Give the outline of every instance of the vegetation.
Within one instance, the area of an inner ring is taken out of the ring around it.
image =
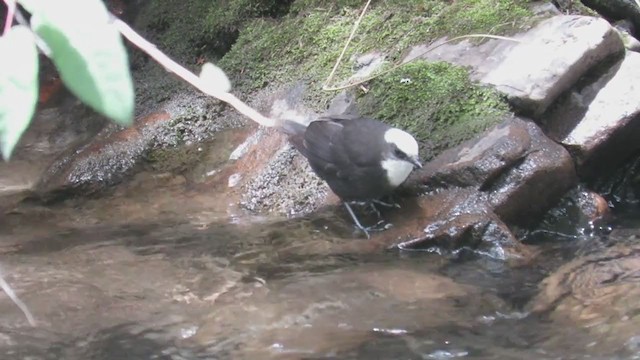
[[[289,13],[278,20],[261,18],[251,19],[244,24],[236,42],[218,63],[231,78],[238,92],[246,96],[269,85],[303,81],[309,85],[305,100],[306,106],[320,112],[324,111],[329,101],[336,94],[321,89],[342,49],[362,8],[363,1],[348,1],[296,0],[291,6]],[[471,137],[478,132],[496,123],[508,109],[507,102],[491,90],[480,86],[470,81],[466,70],[452,65],[415,63],[408,65],[366,84],[371,91],[368,95],[359,94],[359,103],[361,112],[402,127],[417,135],[430,156]],[[444,36],[451,37],[473,33],[507,34],[524,26],[525,20],[531,16],[526,0],[481,0],[452,2],[439,0],[388,0],[375,3],[365,15],[360,26],[347,51],[334,80],[338,84],[352,76],[353,59],[360,55],[376,51],[385,54],[386,66],[400,61],[412,45],[427,43]],[[400,78],[411,78],[412,84],[400,84]]]
[[[372,81],[370,92],[360,97],[359,101],[362,112],[375,118],[387,120],[413,134],[421,144],[421,157],[427,160],[444,150],[472,137],[480,132],[502,120],[504,115],[510,111],[505,100],[492,88],[481,86],[472,82],[465,69],[442,62],[438,63],[428,63],[421,60],[409,64],[394,72]]]
[[[133,86],[128,66],[127,56],[119,32],[109,25],[109,15],[103,3],[98,0],[69,0],[55,3],[44,0],[20,0],[20,4],[31,13],[30,26],[22,25],[11,27],[13,16],[7,16],[5,27],[7,31],[0,39],[0,49],[4,55],[0,63],[0,100],[0,132],[0,149],[4,158],[8,159],[22,134],[29,124],[34,113],[38,94],[38,57],[36,35],[44,45],[38,45],[54,62],[66,87],[85,103],[104,115],[121,124],[130,124],[133,118],[134,102]],[[83,21],[76,21],[74,13],[82,13]],[[12,11],[15,7],[15,1],[6,1]]]
[[[222,58],[219,64],[235,81],[243,93],[263,87],[268,83],[295,80],[307,80],[314,86],[320,84],[328,75],[344,44],[361,9],[362,1],[342,1],[298,0],[293,3],[289,14],[278,21],[260,18],[250,20],[244,26],[231,50]],[[421,1],[392,0],[378,3],[367,12],[346,54],[345,59],[372,51],[379,51],[387,54],[387,61],[398,61],[411,45],[426,43],[443,36],[450,37],[472,33],[504,33],[519,27],[523,19],[530,15],[525,0],[485,0],[450,2],[441,0]],[[342,64],[342,76],[350,73],[350,64]]]
[[[191,65],[199,67],[207,59],[216,60],[232,79],[237,93],[246,98],[267,86],[303,81],[309,85],[305,100],[307,106],[317,111],[323,111],[334,93],[321,90],[361,10],[362,2],[354,0],[329,1],[325,0],[230,0],[215,2],[204,0],[171,1],[160,0],[149,3],[142,11],[140,24],[155,35],[160,48]],[[492,124],[507,110],[506,103],[493,92],[473,84],[464,69],[442,64],[412,64],[369,82],[370,94],[360,96],[361,111],[409,129],[434,151],[454,145]],[[107,27],[108,15],[100,1],[69,0],[62,5],[52,5],[43,0],[18,0],[32,15],[31,23],[37,33],[52,50],[51,55],[65,83],[78,97],[109,117],[123,124],[130,123],[133,115],[132,85],[126,66],[126,55],[116,30]],[[527,0],[474,0],[453,2],[441,0],[389,0],[374,3],[364,17],[335,78],[338,84],[352,75],[353,58],[375,51],[384,54],[387,66],[399,62],[412,45],[430,42],[442,36],[454,36],[472,33],[506,33],[520,27],[529,14]],[[0,132],[3,154],[7,157],[32,115],[36,97],[34,72],[38,62],[26,61],[21,79],[13,72],[5,72],[3,81],[28,90],[22,93],[26,111],[10,113],[11,104],[0,105]],[[83,10],[83,16],[93,19],[79,28],[69,18],[76,8]],[[35,40],[23,37],[18,41],[29,45],[14,51],[33,58]],[[412,79],[412,84],[399,84],[398,78]],[[5,36],[1,39],[7,44],[12,36]],[[27,120],[11,121],[16,117]],[[81,44],[72,48],[69,43]]]

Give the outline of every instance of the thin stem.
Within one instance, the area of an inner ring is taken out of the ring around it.
[[[343,48],[341,53],[336,61],[333,68],[331,72],[324,83],[323,87],[324,91],[325,89],[331,81],[336,72],[338,67],[341,62],[343,57],[359,26],[372,0],[368,0],[359,17],[355,23],[353,27],[349,37],[346,42]]]
[[[241,113],[261,125],[268,127],[272,127],[276,125],[276,121],[264,116],[230,93],[226,92],[217,92],[212,90],[197,76],[167,56],[154,45],[141,36],[127,24],[111,14],[114,24],[120,33],[132,43],[164,67],[166,70],[175,74],[204,93],[217,98],[229,104]]]
[[[32,314],[24,302],[21,301],[10,286],[0,274],[0,287],[21,311],[22,311],[30,325],[35,327],[36,323],[34,318]]]
[[[13,20],[16,8],[16,1],[14,0],[3,0],[7,7],[7,13],[3,30],[3,35],[7,34],[13,23]]]

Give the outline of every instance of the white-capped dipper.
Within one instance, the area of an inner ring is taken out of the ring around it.
[[[343,201],[356,226],[369,238],[368,229],[361,225],[349,204],[351,202],[374,202],[389,194],[404,181],[415,167],[422,168],[418,157],[419,147],[414,137],[406,132],[374,119],[358,117],[342,117],[326,116],[310,122],[307,126],[291,121],[284,120],[281,127],[289,136],[291,142],[308,160],[311,167],[317,175],[325,181],[336,195]]]

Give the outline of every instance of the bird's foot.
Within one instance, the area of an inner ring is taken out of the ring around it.
[[[371,233],[374,232],[380,232],[386,230],[387,230],[393,226],[392,224],[387,222],[383,220],[379,220],[375,225],[365,227],[361,225],[355,224],[355,227],[360,231],[366,235],[367,239],[370,239]]]
[[[391,207],[400,209],[402,207],[397,203],[389,203],[379,200],[371,200],[371,203],[380,205],[386,207]]]
[[[359,220],[356,216],[349,203],[344,202],[344,204],[351,217],[354,222],[355,227],[362,231],[369,240],[370,238],[370,232],[375,231],[382,231],[389,228],[393,225],[389,223],[381,219],[381,215],[373,203],[372,201],[367,204],[371,205],[371,206],[378,216],[379,221],[374,225],[367,227],[363,226]],[[357,202],[352,202],[351,204],[363,205],[368,203]]]

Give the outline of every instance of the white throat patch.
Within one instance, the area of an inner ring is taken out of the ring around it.
[[[414,137],[408,133],[402,130],[395,128],[391,128],[385,132],[384,138],[386,142],[395,144],[398,148],[406,154],[410,156],[414,157],[418,156],[419,148],[418,144]]]
[[[398,186],[405,181],[413,169],[413,165],[406,161],[394,159],[389,159],[382,161],[381,165],[385,169],[387,178],[390,184],[394,187]]]

